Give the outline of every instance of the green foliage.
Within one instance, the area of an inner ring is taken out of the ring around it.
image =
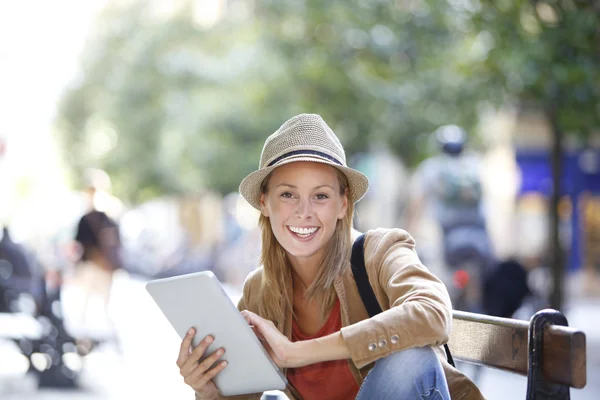
[[[555,118],[561,132],[583,136],[589,135],[600,128],[600,53],[598,45],[600,41],[600,8],[592,2],[577,0],[513,0],[491,1],[487,0],[472,17],[474,29],[485,32],[492,46],[484,63],[474,66],[474,73],[480,73],[490,84],[503,87],[506,93],[519,100],[524,107],[536,109],[545,113],[548,118]]]
[[[167,18],[154,19],[147,2],[132,2],[127,6],[112,6],[103,14],[83,56],[82,76],[64,95],[56,124],[76,174],[88,165],[104,168],[113,178],[117,195],[136,203],[161,194],[188,192],[210,187],[225,193],[236,189],[242,177],[256,167],[264,139],[284,121],[299,112],[319,112],[346,144],[348,155],[369,150],[370,143],[385,142],[411,166],[427,156],[422,138],[441,124],[457,122],[472,132],[476,125],[479,106],[483,103],[502,104],[513,96],[537,102],[548,98],[549,82],[559,82],[562,102],[576,105],[577,114],[564,113],[565,124],[593,127],[591,119],[583,119],[597,93],[597,65],[591,56],[597,47],[580,39],[593,29],[591,19],[581,16],[576,5],[577,23],[561,30],[568,38],[558,35],[551,27],[541,26],[537,36],[529,38],[518,16],[531,6],[520,0],[478,4],[478,0],[373,0],[264,0],[255,2],[230,1],[225,18],[209,30],[199,27],[193,16],[194,2],[184,4],[180,11]],[[562,60],[563,50],[553,48],[557,44],[577,47],[583,54]],[[564,82],[553,78],[567,74]],[[590,74],[596,85],[589,85]]]

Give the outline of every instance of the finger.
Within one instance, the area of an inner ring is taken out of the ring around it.
[[[208,357],[196,366],[197,367],[193,370],[185,377],[184,382],[189,385],[192,386],[196,384],[200,377],[210,370],[211,366],[215,365],[219,359],[224,353],[224,349],[219,349],[214,352]]]
[[[250,326],[252,330],[259,340],[264,341],[265,339],[263,335],[260,332],[256,326],[250,325],[252,326]]]
[[[261,322],[256,318],[255,320],[253,313],[250,312],[246,310],[245,310],[241,312],[243,316],[257,337],[264,337],[261,332]],[[261,317],[255,316],[259,318]]]
[[[198,390],[202,388],[227,366],[227,361],[222,361],[213,368],[208,371],[197,378],[196,384],[199,388],[194,390]]]
[[[250,323],[251,322],[250,319],[250,314],[251,312],[247,310],[242,310],[241,313],[244,318]]]
[[[191,343],[195,333],[195,328],[190,328],[183,339],[181,344],[177,361],[177,365],[180,369],[188,357],[190,351]]]
[[[241,312],[248,321],[249,321],[250,325],[254,326],[254,331],[260,333],[264,339],[268,341],[276,339],[280,333],[272,322],[263,318],[252,312],[245,310]]]
[[[241,313],[249,324],[252,325],[258,326],[259,328],[263,326],[267,321],[253,312],[247,310],[243,310]]]
[[[198,370],[202,373],[204,373],[209,370],[210,367],[217,362],[220,357],[225,353],[225,349],[221,348],[219,349],[213,353],[199,364],[198,365],[194,371],[194,373]]]
[[[250,319],[249,312],[245,310],[241,312],[242,315],[248,324],[252,326],[253,325]]]
[[[201,341],[187,358],[180,369],[181,376],[188,376],[197,366],[199,361],[208,347],[214,340],[211,336],[207,336]]]

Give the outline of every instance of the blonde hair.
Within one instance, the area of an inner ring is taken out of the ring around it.
[[[293,289],[285,286],[292,268],[285,251],[274,235],[268,218],[261,214],[258,221],[262,232],[262,248],[261,261],[263,268],[261,291],[260,295],[263,300],[259,302],[259,314],[265,318],[274,321],[281,321],[287,306],[293,308],[287,293]],[[323,258],[320,263],[316,277],[307,290],[305,296],[306,301],[314,300],[319,301],[322,321],[326,318],[336,299],[334,284],[335,279],[339,276],[350,266],[349,262],[352,244],[351,236],[354,210],[354,204],[348,198],[348,207],[344,218],[338,220],[333,234],[326,246]],[[340,195],[348,195],[349,190],[347,177],[336,168],[340,189]],[[262,193],[266,194],[270,174],[263,182],[261,186]]]

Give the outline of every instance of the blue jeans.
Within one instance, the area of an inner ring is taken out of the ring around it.
[[[414,348],[396,352],[378,360],[366,377],[355,400],[416,399],[443,400],[450,400],[447,382],[440,361],[432,348],[428,347]]]

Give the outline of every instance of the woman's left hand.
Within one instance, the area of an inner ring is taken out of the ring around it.
[[[241,312],[248,323],[252,326],[254,331],[262,342],[274,362],[281,368],[292,368],[304,366],[311,363],[308,357],[308,352],[298,351],[299,345],[303,342],[292,342],[276,328],[272,321],[265,319],[250,311],[245,310]]]

